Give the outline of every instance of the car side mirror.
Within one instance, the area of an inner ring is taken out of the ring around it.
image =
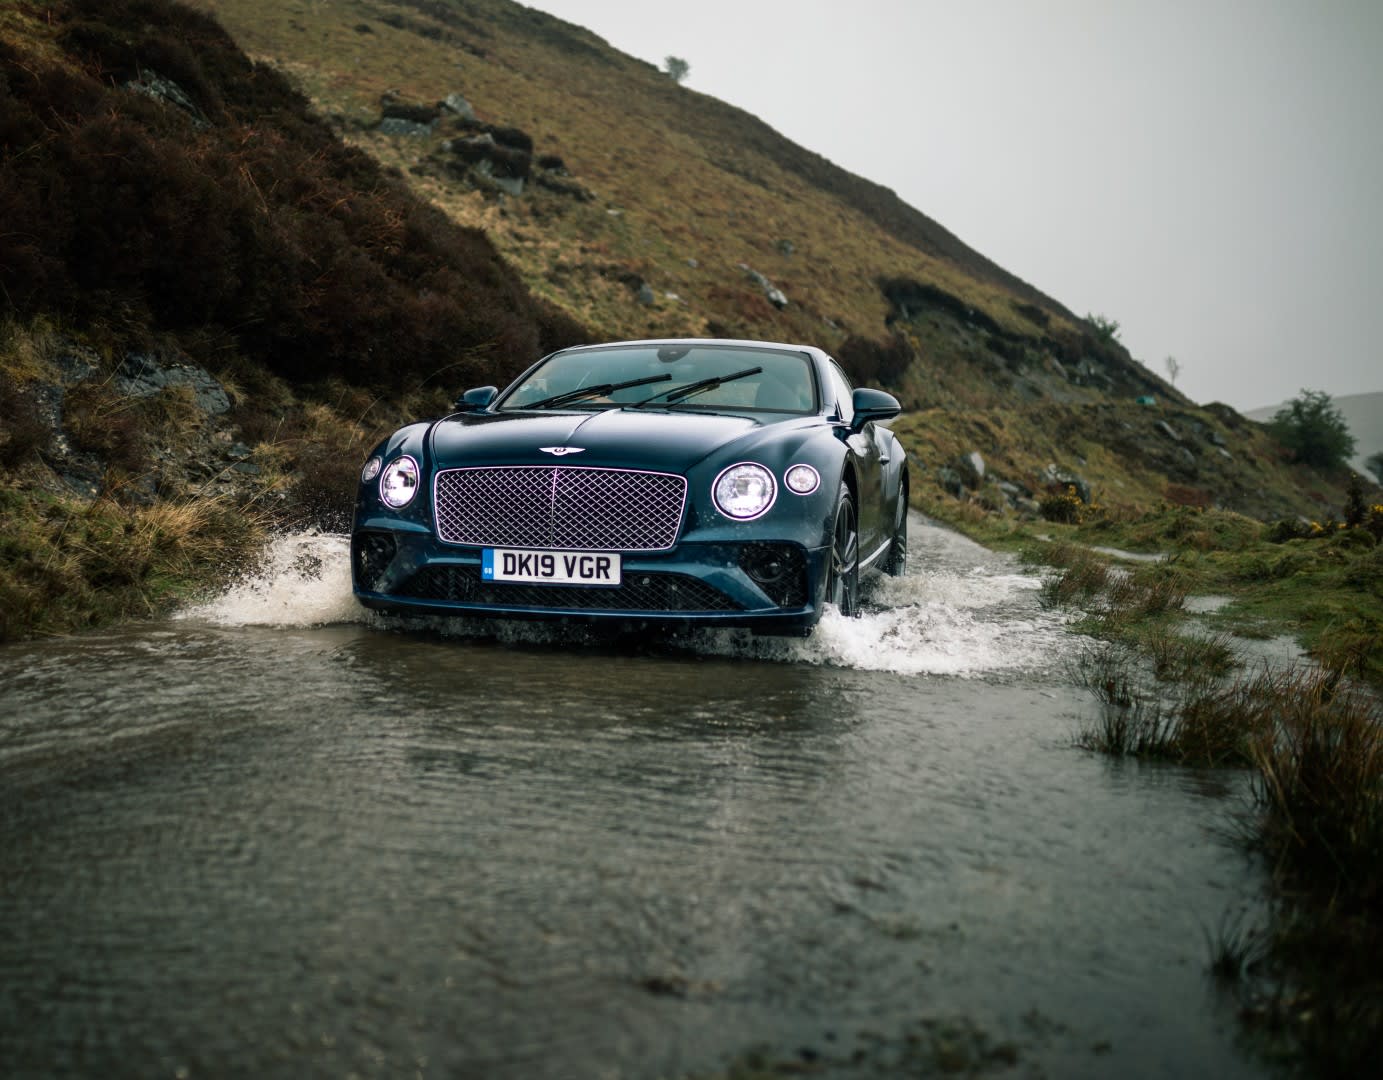
[[[498,394],[498,389],[494,386],[484,386],[468,390],[461,395],[453,405],[456,412],[472,412],[484,410],[491,404]]]
[[[860,388],[853,391],[852,399],[853,417],[850,428],[854,431],[860,431],[867,423],[892,419],[901,413],[901,405],[893,396],[882,391],[869,388]]]

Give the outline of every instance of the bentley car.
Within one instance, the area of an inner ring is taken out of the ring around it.
[[[491,386],[466,391],[445,418],[403,427],[371,452],[361,473],[352,537],[353,588],[361,604],[396,613],[590,620],[641,624],[746,626],[766,633],[809,634],[829,604],[848,616],[859,613],[861,575],[873,571],[903,574],[907,553],[908,474],[905,453],[886,423],[901,411],[897,400],[878,389],[854,389],[838,364],[816,347],[743,341],[685,339],[602,344],[562,349],[537,362],[502,392]]]

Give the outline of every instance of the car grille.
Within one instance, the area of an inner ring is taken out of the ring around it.
[[[528,607],[582,611],[711,612],[740,610],[739,605],[718,590],[694,577],[682,574],[626,572],[622,585],[611,588],[483,582],[475,566],[432,565],[421,569],[398,590],[399,595],[416,598],[508,607]]]
[[[438,538],[449,543],[482,546],[611,551],[655,551],[671,549],[677,541],[686,495],[686,478],[670,474],[610,469],[541,466],[457,469],[437,473],[434,497]]]

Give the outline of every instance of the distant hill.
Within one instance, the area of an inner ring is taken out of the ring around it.
[[[1365,476],[1371,476],[1366,467],[1366,459],[1375,453],[1383,451],[1383,391],[1372,393],[1340,396],[1333,399],[1335,406],[1339,409],[1356,441],[1356,452],[1351,461],[1354,468]],[[1260,408],[1244,413],[1247,418],[1262,422],[1268,421],[1288,403],[1284,402],[1277,405]]]

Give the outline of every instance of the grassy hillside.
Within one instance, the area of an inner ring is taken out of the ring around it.
[[[64,630],[117,614],[147,611],[192,583],[222,577],[273,525],[317,523],[340,529],[364,448],[403,419],[439,413],[464,386],[503,381],[547,349],[574,341],[655,334],[742,335],[823,344],[861,381],[891,388],[909,410],[896,427],[912,452],[914,500],[939,517],[994,526],[1035,516],[1069,489],[1116,517],[1163,503],[1325,519],[1343,500],[1343,478],[1292,468],[1260,429],[1224,407],[1196,408],[1127,354],[1111,334],[1014,278],[885,190],[791,144],[745,113],[681,86],[580,29],[505,0],[200,0],[196,9],[164,0],[50,0],[0,6],[0,222],[23,224],[0,231],[0,637]]]
[[[164,0],[59,0],[0,8],[0,223],[0,399],[0,638],[68,629],[117,615],[146,612],[194,582],[224,577],[271,523],[326,521],[339,527],[365,446],[405,416],[445,408],[453,386],[500,376],[543,350],[589,337],[585,328],[531,292],[482,232],[457,224],[409,191],[367,154],[344,145],[278,72],[250,61],[212,18]]]
[[[914,485],[926,504],[943,516],[953,509],[942,471],[959,454],[979,452],[990,465],[985,483],[961,493],[959,501],[1012,510],[1021,506],[997,484],[1040,496],[1049,464],[1085,476],[1105,504],[1133,510],[1163,502],[1218,505],[1259,516],[1320,515],[1343,499],[1343,479],[1286,472],[1276,446],[1226,408],[1202,411],[1129,355],[1114,338],[1000,268],[888,191],[788,141],[743,111],[674,82],[652,66],[618,52],[587,30],[507,0],[194,0],[221,19],[246,50],[298,84],[347,141],[399,170],[414,189],[456,221],[483,229],[532,289],[607,338],[687,333],[811,341],[837,353],[858,381],[882,384],[897,394],[913,416],[900,427],[934,482]],[[488,136],[502,143],[497,159],[479,165],[457,157]],[[436,105],[459,94],[474,117]],[[497,185],[487,172],[521,174],[522,184]],[[384,119],[413,118],[411,129]]]

